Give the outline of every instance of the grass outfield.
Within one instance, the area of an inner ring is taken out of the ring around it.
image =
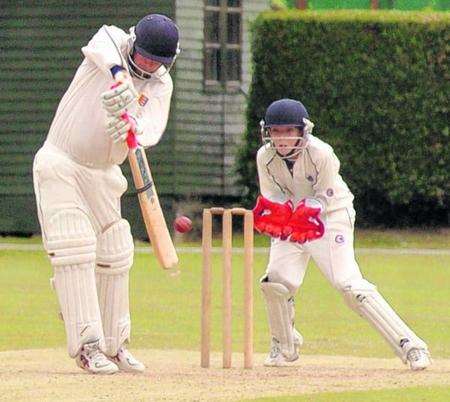
[[[158,267],[153,255],[136,254],[131,276],[132,348],[167,350],[197,350],[199,345],[200,311],[201,254],[183,253],[180,257],[181,274],[172,276]],[[428,344],[434,358],[450,358],[450,296],[450,255],[390,255],[364,253],[357,257],[366,279],[378,285],[380,291],[399,313]],[[3,322],[0,339],[0,351],[43,348],[63,348],[65,344],[63,326],[57,315],[58,310],[56,297],[49,285],[51,268],[44,251],[20,251],[0,250],[0,309]],[[376,358],[392,358],[394,354],[370,326],[345,306],[340,295],[330,287],[315,266],[311,265],[296,301],[297,309],[297,325],[306,340],[302,352],[306,355],[358,356]],[[404,232],[400,235],[381,232],[366,232],[356,247],[387,247],[396,242],[403,242],[403,248],[448,248],[449,238],[447,233],[431,234],[427,242],[419,243],[421,234]],[[267,255],[255,254],[255,300],[255,352],[267,352],[269,342],[268,331],[264,308],[258,285],[258,278],[264,274]],[[242,347],[242,255],[237,255],[234,260],[233,284],[234,288],[234,349],[237,353]],[[221,350],[221,310],[220,255],[216,253],[213,293],[213,323],[212,346],[215,351]],[[323,393],[323,399],[301,399],[298,395],[291,400],[345,401],[370,400],[357,391],[341,399]],[[428,396],[435,392],[437,397],[448,388],[421,388],[423,398],[410,400],[440,400]],[[400,394],[396,391],[380,391],[378,400],[396,401]],[[27,240],[9,238],[8,242],[35,243],[35,239]],[[417,391],[412,389],[404,391],[413,398]],[[322,398],[321,393],[313,396]]]
[[[199,341],[200,309],[201,254],[180,254],[181,275],[172,276],[158,267],[153,255],[137,254],[131,274],[131,305],[133,322],[132,345],[139,348],[178,349],[197,349]],[[358,257],[361,268],[367,279],[378,285],[380,291],[402,316],[429,344],[434,354],[441,357],[450,357],[449,305],[450,255],[375,255],[365,254]],[[57,347],[64,344],[64,335],[61,321],[57,317],[57,303],[55,295],[49,285],[51,268],[44,252],[2,251],[0,255],[0,284],[0,306],[4,322],[9,323],[3,330],[0,339],[0,350]],[[305,282],[296,300],[297,310],[297,324],[305,339],[304,353],[339,354],[380,357],[390,357],[391,352],[380,337],[361,319],[346,307],[340,295],[330,287],[315,266],[311,265],[306,275]],[[268,331],[265,314],[257,279],[263,275],[267,258],[265,254],[255,254],[255,351],[262,352],[268,349]],[[236,256],[234,266],[234,318],[235,349],[239,350],[242,339],[242,256]],[[216,273],[213,288],[213,325],[212,344],[214,350],[219,350],[221,343],[221,295],[220,254],[215,254]]]
[[[446,228],[438,229],[423,229],[405,230],[407,229],[389,230],[356,229],[355,238],[355,246],[362,248],[370,247],[373,248],[396,248],[400,249],[411,248],[450,248],[450,229]],[[0,243],[39,244],[41,244],[41,239],[38,235],[30,238],[4,237],[0,237]],[[198,246],[199,242],[195,240],[191,240],[187,235],[182,235],[178,237],[180,246]],[[255,234],[255,246],[263,247],[269,245],[268,237]],[[236,236],[235,241],[236,245],[242,245],[242,236]],[[140,246],[148,244],[137,240],[136,245]],[[215,246],[221,242],[214,240]]]

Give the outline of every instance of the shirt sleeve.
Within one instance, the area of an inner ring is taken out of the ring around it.
[[[266,159],[264,156],[264,148],[262,148],[258,151],[257,158],[257,166],[259,181],[260,192],[262,196],[268,199],[273,202],[283,203],[287,201],[288,198],[280,186],[277,182],[275,177],[271,174],[268,168],[266,163]]]
[[[322,153],[321,157],[317,163],[317,181],[313,187],[314,191],[314,198],[318,200],[322,205],[322,207],[325,212],[329,204],[330,200],[336,197],[336,186],[339,176],[340,163],[332,148]]]
[[[111,75],[111,68],[117,65],[126,68],[124,64],[124,57],[123,53],[127,45],[127,41],[128,35],[120,29],[114,26],[109,26],[103,25],[91,39],[87,45],[82,48],[82,52],[87,59],[92,62],[102,71],[106,74]]]
[[[139,118],[139,123],[143,132],[138,139],[140,144],[145,147],[155,146],[160,140],[165,130],[169,115],[171,98],[173,90],[173,85],[171,80],[167,80],[161,93],[156,96],[153,94],[143,94],[149,97],[142,109]]]

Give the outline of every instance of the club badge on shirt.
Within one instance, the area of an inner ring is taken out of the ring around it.
[[[144,94],[140,94],[139,99],[138,97],[138,102],[141,107],[145,106],[145,105],[148,101],[148,96],[147,98]]]

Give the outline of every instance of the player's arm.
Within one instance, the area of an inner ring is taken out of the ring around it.
[[[316,161],[316,166],[318,171],[317,180],[313,187],[314,191],[314,199],[320,202],[321,206],[321,212],[325,212],[331,200],[335,197],[336,191],[335,187],[339,176],[340,163],[333,150],[330,146],[320,151],[320,153]]]
[[[331,147],[326,147],[315,155],[315,165],[318,171],[317,181],[314,187],[314,196],[303,199],[295,208],[289,222],[285,227],[284,232],[284,236],[288,236],[291,241],[303,243],[317,239],[323,236],[325,229],[320,217],[321,213],[325,212],[328,205],[329,200],[333,197],[335,192],[333,188],[338,177],[339,167],[339,162]]]
[[[103,25],[91,39],[87,45],[82,48],[82,52],[88,62],[94,65],[116,82],[113,89],[106,91],[102,94],[102,103],[108,115],[106,133],[111,137],[114,142],[125,141],[129,130],[138,131],[134,120],[128,118],[124,119],[123,117],[128,111],[136,109],[137,105],[137,93],[134,87],[122,53],[127,43],[127,35],[120,29],[116,27]]]
[[[267,165],[269,161],[272,156],[270,151],[264,146],[258,150],[257,155],[257,168],[259,183],[260,194],[265,198],[273,202],[284,203],[288,201],[289,197],[283,192],[282,188],[277,181],[276,177],[270,172]]]
[[[140,95],[137,113],[133,116],[137,123],[139,129],[138,142],[144,147],[148,147],[156,145],[162,137],[166,127],[169,115],[171,98],[173,90],[172,80],[167,76],[168,80],[159,88],[161,89],[159,93],[144,93]]]
[[[91,39],[86,46],[82,47],[82,52],[88,61],[94,63],[101,71],[110,76],[112,75],[111,69],[116,66],[120,66],[123,70],[127,68],[126,62],[123,59],[121,48],[126,45],[127,35],[123,31],[116,27],[103,25]]]
[[[281,237],[284,226],[288,221],[292,213],[292,205],[288,198],[283,192],[281,188],[277,183],[275,177],[271,175],[267,167],[268,152],[264,146],[258,151],[257,158],[257,166],[260,191],[261,195],[257,199],[256,204],[253,210],[254,218],[254,225],[256,230],[260,233],[266,234],[272,237]]]
[[[314,192],[313,197],[309,197],[302,200],[299,204],[295,206],[290,220],[284,229],[283,235],[294,242],[303,243],[317,239],[323,236],[325,228],[320,216],[326,210],[329,201],[334,195],[334,186],[338,178],[339,166],[339,162],[331,147],[328,146],[318,151],[314,156],[314,163],[318,171],[317,180],[313,188]]]

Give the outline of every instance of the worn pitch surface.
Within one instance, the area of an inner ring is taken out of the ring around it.
[[[255,354],[255,369],[243,370],[241,354],[234,354],[234,368],[225,370],[221,368],[221,354],[213,353],[210,370],[199,368],[199,353],[194,351],[174,350],[134,350],[135,355],[147,365],[145,373],[138,375],[122,373],[110,376],[97,376],[89,375],[77,368],[64,349],[37,349],[30,350],[0,352],[0,400],[20,401],[31,400],[59,401],[100,400],[118,401],[139,400],[181,400],[190,401],[235,400],[268,396],[334,391],[360,390],[435,385],[450,385],[450,359],[436,359],[431,368],[420,372],[411,372],[397,359],[366,358],[350,356],[305,355],[290,368],[267,368],[262,366],[264,354]]]

